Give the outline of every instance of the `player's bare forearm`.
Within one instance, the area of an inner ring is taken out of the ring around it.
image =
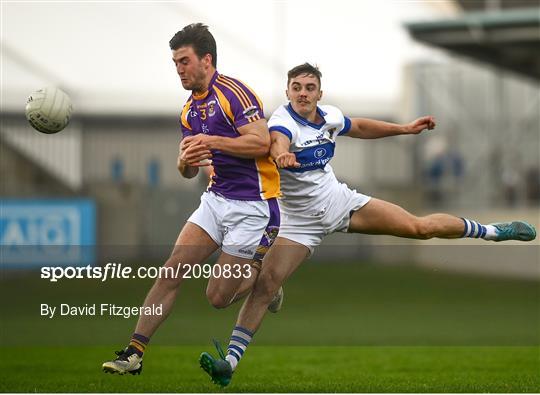
[[[257,135],[247,134],[235,138],[231,138],[218,136],[210,136],[209,145],[212,149],[218,150],[230,155],[242,158],[254,158],[267,156],[269,151],[269,139],[265,139]]]
[[[242,126],[237,129],[240,136],[232,138],[220,136],[200,134],[184,138],[181,144],[181,149],[190,149],[192,146],[200,144],[209,150],[218,150],[230,155],[242,158],[254,158],[268,156],[270,148],[270,137],[266,123],[266,120],[262,119],[252,123]]]
[[[373,139],[393,136],[407,134],[417,134],[427,129],[431,130],[436,126],[435,119],[431,116],[425,116],[407,124],[398,124],[382,121],[364,118],[355,118],[351,119],[351,127],[346,136],[365,139]]]
[[[279,132],[272,131],[271,134],[271,146],[270,153],[276,164],[280,168],[294,167],[296,168],[300,167],[300,163],[298,163],[295,154],[291,152],[289,152],[290,144],[291,143],[288,137]]]
[[[180,155],[179,156],[177,160],[177,167],[180,173],[184,178],[188,178],[189,179],[195,177],[198,173],[199,170],[198,167],[190,166],[186,163],[182,161]]]
[[[282,133],[273,131],[271,134],[271,145],[270,152],[271,156],[274,160],[281,154],[289,152],[290,140],[284,135]]]
[[[405,134],[405,129],[403,125],[396,124],[387,122],[364,118],[353,118],[351,121],[351,127],[347,135],[351,137],[366,139],[372,139]]]

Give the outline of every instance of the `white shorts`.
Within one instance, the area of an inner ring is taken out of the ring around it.
[[[277,199],[270,199],[262,201],[253,201],[231,200],[212,192],[205,192],[201,197],[201,204],[188,220],[204,229],[213,240],[221,247],[222,251],[230,255],[242,258],[262,260],[266,252],[273,242],[279,230],[280,216]]]
[[[350,189],[346,184],[338,183],[334,188],[336,189],[330,194],[331,200],[324,204],[315,207],[311,210],[299,209],[295,211],[294,206],[281,203],[281,224],[278,236],[283,237],[306,246],[312,254],[315,247],[318,246],[326,235],[336,232],[346,232],[349,226],[351,213],[359,209],[369,202],[371,197],[357,192]]]

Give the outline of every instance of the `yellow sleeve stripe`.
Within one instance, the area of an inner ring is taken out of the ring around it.
[[[248,102],[248,105],[252,103],[251,99],[246,94],[244,89],[238,85],[235,81],[226,76],[220,75],[220,78],[229,82],[240,90]],[[249,91],[255,98],[260,109],[262,110],[263,106],[262,102],[255,92],[247,85],[243,83],[242,83]],[[258,114],[254,116],[249,118],[248,117],[249,122],[253,122],[262,118]]]
[[[256,114],[251,117],[249,117],[249,122],[253,122],[261,119],[261,118],[258,112],[257,114]]]
[[[256,121],[260,119],[260,117],[257,113],[256,115],[249,117],[248,120],[250,123]]]
[[[227,84],[230,88],[235,90],[244,100],[246,107],[250,107],[251,101],[248,96],[245,92],[243,88],[230,78],[220,75],[220,76],[222,83]]]
[[[229,88],[238,98],[242,104],[244,110],[248,108],[249,106],[250,101],[246,94],[236,84],[236,86],[229,80],[227,80],[220,75],[218,78],[219,82]]]
[[[184,106],[181,116],[181,122],[183,126],[189,130],[193,130],[192,129],[187,119],[187,114],[189,109],[192,102],[192,100],[188,100],[188,101]]]
[[[218,87],[214,85],[214,89],[217,95],[219,103],[227,116],[230,118],[231,122],[235,123],[234,122],[234,117],[231,108],[230,103],[224,94]]]
[[[243,84],[250,92],[256,99],[260,109],[263,109],[263,104],[262,102],[256,93],[246,84],[242,82]]]

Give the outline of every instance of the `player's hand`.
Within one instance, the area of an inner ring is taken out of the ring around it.
[[[426,129],[430,130],[434,129],[436,125],[435,118],[432,116],[423,116],[410,123],[406,125],[406,134],[417,134],[421,132]]]
[[[194,145],[201,144],[205,146],[209,149],[212,149],[213,137],[208,135],[202,134],[203,133],[192,136],[188,136],[183,138],[180,145],[180,148],[182,151],[188,148],[189,146]]]
[[[279,169],[280,168],[285,168],[290,167],[299,168],[301,163],[297,162],[295,154],[290,152],[284,152],[279,155],[275,158],[275,162]]]
[[[194,142],[184,145],[185,138],[182,142],[180,146],[181,150],[179,154],[180,156],[180,161],[186,165],[196,167],[209,166],[212,164],[210,160],[208,160],[212,158],[212,154],[210,150],[207,145],[199,142]]]

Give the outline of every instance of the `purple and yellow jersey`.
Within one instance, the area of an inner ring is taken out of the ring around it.
[[[239,80],[221,75],[216,71],[210,82],[208,89],[205,93],[199,96],[192,94],[184,106],[181,116],[181,122],[182,132],[184,137],[201,133],[212,135],[235,138],[240,136],[237,128],[264,118],[262,103],[254,92]],[[214,172],[208,189],[229,199],[238,200],[264,200],[280,196],[280,184],[278,171],[270,156],[253,159],[240,158],[212,149],[212,163]]]

